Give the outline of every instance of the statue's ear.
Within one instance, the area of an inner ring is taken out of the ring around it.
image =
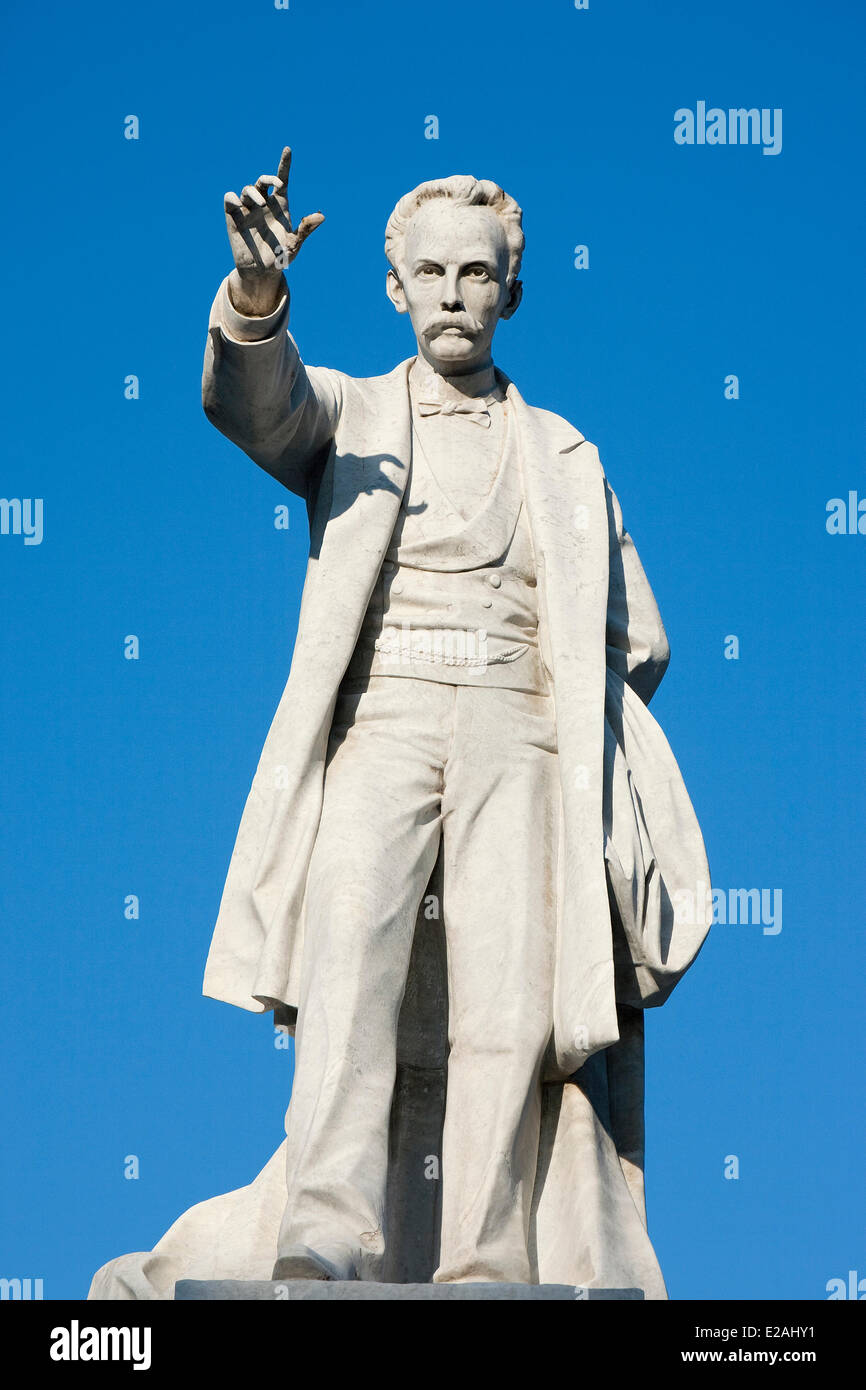
[[[408,306],[402,285],[396,272],[392,268],[387,272],[386,283],[386,294],[398,312],[402,314],[408,312]]]
[[[522,281],[515,279],[511,286],[510,293],[502,312],[501,318],[506,319],[510,318],[516,311],[521,301],[523,289]]]

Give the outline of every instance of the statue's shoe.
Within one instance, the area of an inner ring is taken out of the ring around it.
[[[315,1250],[303,1245],[291,1245],[277,1259],[272,1276],[273,1280],[304,1279],[346,1281],[353,1281],[359,1278],[351,1246],[335,1244]]]

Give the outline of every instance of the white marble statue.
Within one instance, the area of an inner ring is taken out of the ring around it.
[[[363,379],[304,364],[288,328],[290,292],[283,272],[323,216],[290,223],[287,148],[277,170],[224,201],[235,268],[219,289],[210,318],[203,383],[206,416],[276,480],[307,501],[311,552],[292,667],[244,809],[206,969],[204,993],[254,1011],[270,1010],[296,1030],[296,1068],[284,1144],[251,1187],[204,1203],[182,1216],[152,1254],[121,1257],[96,1275],[91,1297],[170,1297],[175,1277],[548,1283],[640,1287],[650,1299],[666,1293],[646,1231],[643,1201],[643,1008],[662,1004],[701,946],[708,922],[674,919],[677,893],[709,882],[701,834],[673,756],[647,705],[668,664],[668,644],[652,593],[593,444],[561,416],[530,406],[492,360],[493,333],[521,304],[522,211],[498,185],[463,175],[425,183],[401,199],[386,226],[387,295],[415,332],[417,353],[385,376]]]

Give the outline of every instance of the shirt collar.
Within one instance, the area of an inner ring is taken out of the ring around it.
[[[474,373],[450,377],[436,372],[420,355],[415,360],[409,372],[410,391],[415,399],[421,398],[434,400],[473,399],[480,398],[489,402],[503,400],[504,393],[496,379],[495,369],[492,365]]]

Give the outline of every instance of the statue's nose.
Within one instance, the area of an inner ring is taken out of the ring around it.
[[[444,277],[441,294],[441,305],[443,309],[450,310],[458,309],[462,306],[462,302],[458,286],[456,270],[449,270]]]

